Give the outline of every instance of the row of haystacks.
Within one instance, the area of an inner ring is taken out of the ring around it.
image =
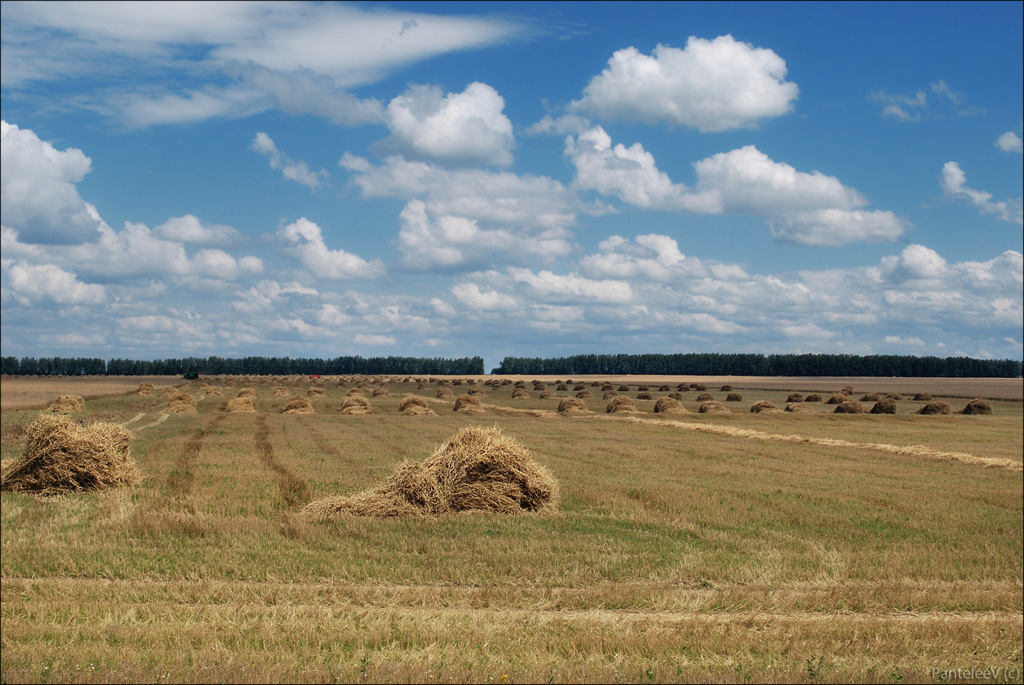
[[[4,464],[0,478],[0,490],[50,495],[99,490],[114,487],[135,485],[141,482],[142,476],[130,454],[131,432],[119,424],[99,422],[85,426],[65,415],[55,413],[42,415],[27,428],[27,446],[22,456]]]
[[[527,448],[514,438],[504,435],[499,428],[468,427],[461,430],[435,450],[433,454],[422,462],[404,462],[395,469],[394,473],[375,487],[355,495],[330,497],[310,502],[302,511],[318,520],[340,515],[418,518],[439,516],[463,512],[487,512],[507,514],[553,511],[557,509],[559,490],[557,481],[548,470],[536,462]]]

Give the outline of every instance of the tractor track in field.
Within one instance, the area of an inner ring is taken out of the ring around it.
[[[181,453],[176,460],[173,468],[166,481],[168,489],[172,497],[183,497],[191,493],[194,482],[194,475],[193,470],[204,441],[209,432],[223,421],[227,417],[224,415],[218,415],[197,431],[185,444]],[[163,414],[161,418],[157,423],[167,418],[168,414]]]
[[[257,416],[257,429],[254,437],[258,454],[262,462],[275,473],[278,479],[279,485],[283,499],[289,508],[298,508],[311,501],[311,492],[307,483],[289,470],[277,460],[272,443],[269,438],[269,429],[265,415],[261,414]]]

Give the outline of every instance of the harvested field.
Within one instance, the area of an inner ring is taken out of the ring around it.
[[[439,378],[388,379],[390,395],[374,398],[372,415],[339,417],[349,387],[363,381],[367,396],[384,378],[330,378],[315,414],[284,416],[287,397],[269,397],[294,379],[258,379],[260,413],[224,413],[224,399],[200,399],[195,414],[166,415],[167,403],[137,394],[138,378],[117,395],[93,399],[70,420],[90,426],[98,419],[132,428],[131,455],[144,479],[135,485],[46,496],[4,491],[0,510],[3,661],[4,682],[595,682],[934,682],[933,667],[1018,669],[1024,635],[1024,404],[967,390],[955,380],[899,388],[882,379],[761,388],[740,377],[727,380],[747,401],[728,414],[699,414],[698,392],[678,391],[680,383],[707,386],[723,400],[725,379],[667,378],[629,413],[590,411],[562,420],[552,399],[512,399],[514,384],[463,378],[463,387],[487,387],[480,416],[452,411],[453,399],[434,398]],[[441,483],[459,482],[477,503],[491,501],[479,477],[494,470],[464,468],[469,479],[436,476],[453,470],[422,468],[449,458],[455,435],[498,428],[557,482],[557,506],[530,512],[504,477],[489,482],[508,497],[502,507],[445,510],[438,502],[471,501],[445,495]],[[901,392],[897,414],[834,414],[835,405],[787,401],[791,393],[831,395],[849,383],[862,395]],[[3,408],[2,472],[27,449],[29,426],[58,394],[29,410]],[[397,491],[413,516],[355,515],[354,503]],[[538,378],[551,387],[608,381],[636,390],[648,378],[576,378]],[[912,399],[921,390],[955,408],[946,414],[919,413],[931,403]],[[958,414],[975,397],[987,399],[993,413]],[[348,502],[326,516],[302,511],[323,501]],[[765,401],[788,410],[755,415],[744,408]],[[438,410],[433,416],[405,417],[411,407]],[[218,387],[244,387],[245,379],[220,378]]]

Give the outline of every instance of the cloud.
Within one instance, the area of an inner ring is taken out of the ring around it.
[[[872,211],[829,208],[777,217],[769,220],[772,235],[782,241],[814,246],[835,247],[860,242],[891,242],[900,238],[906,230],[906,223],[891,212],[878,210]]]
[[[49,143],[39,139],[33,131],[0,120],[0,211],[5,225],[16,229],[22,241],[40,244],[67,244],[95,238],[101,222],[94,208],[84,201],[77,190],[77,185],[91,170],[91,160],[80,150],[73,148],[59,150]]]
[[[574,273],[559,275],[547,270],[536,272],[523,268],[509,268],[508,273],[513,281],[528,287],[529,291],[539,300],[544,302],[561,301],[577,302],[585,300],[614,304],[626,304],[632,301],[633,293],[629,283],[618,280],[597,280],[585,278]]]
[[[449,93],[445,96],[437,86],[420,85],[411,87],[403,94],[391,100],[386,109],[385,120],[392,136],[381,143],[381,148],[408,157],[428,160],[444,164],[509,166],[513,162],[512,150],[514,139],[512,123],[504,113],[504,99],[489,85],[477,81],[468,85],[462,93]]]
[[[578,190],[594,190],[606,196],[615,196],[628,204],[647,209],[677,210],[700,206],[700,199],[692,197],[684,185],[674,184],[666,174],[658,170],[653,156],[637,143],[628,148],[621,144],[612,146],[610,136],[599,125],[582,133],[577,138],[567,137],[565,143],[565,153],[577,171],[572,185]]]
[[[381,120],[380,102],[352,97],[346,90],[380,80],[397,69],[449,52],[498,44],[525,34],[525,25],[500,18],[427,14],[344,4],[235,2],[191,4],[186,13],[177,2],[125,2],[60,5],[3,3],[4,46],[3,77],[4,87],[30,90],[34,84],[47,81],[83,83],[84,93],[74,101],[136,127],[217,117],[242,117],[276,108],[291,114],[309,113],[346,125]],[[138,74],[138,83],[125,86],[126,74]]]
[[[999,137],[995,145],[1004,152],[1015,152],[1019,154],[1024,153],[1024,142],[1016,132],[1012,131],[1008,131]]]
[[[288,157],[278,149],[272,139],[265,132],[258,132],[250,148],[255,151],[268,157],[271,169],[280,169],[285,178],[298,182],[314,190],[327,181],[328,173],[322,169],[315,172],[311,171],[306,163],[302,161],[295,161]]]
[[[451,288],[452,294],[464,305],[470,309],[492,311],[510,311],[518,308],[519,302],[517,298],[511,295],[503,294],[493,290],[482,291],[476,283],[460,283]]]
[[[233,247],[241,243],[242,239],[240,233],[232,227],[223,225],[213,225],[205,223],[193,215],[187,214],[180,217],[172,217],[162,224],[153,229],[154,236],[163,240],[213,247]]]
[[[955,161],[951,161],[944,164],[939,180],[940,186],[947,197],[965,199],[979,209],[981,213],[994,215],[998,220],[1024,224],[1024,217],[1021,199],[993,202],[991,193],[985,191],[973,189],[966,186],[966,175]]]
[[[881,90],[867,95],[869,100],[883,105],[882,116],[905,122],[920,122],[928,114],[933,113],[928,101],[928,95],[924,89],[918,89],[913,95],[901,94],[894,94]],[[952,89],[944,80],[940,80],[929,84],[929,89],[940,103],[949,103],[945,108],[939,107],[937,114],[954,114],[964,117],[984,115],[988,112],[985,108],[975,105],[960,107],[966,100],[964,93]],[[952,111],[949,107],[960,108]]]
[[[701,194],[718,196],[722,212],[764,215],[778,215],[827,209],[852,209],[866,205],[868,201],[857,191],[842,184],[837,178],[815,171],[810,173],[800,172],[788,164],[773,161],[754,146],[749,145],[729,152],[716,154],[694,163],[698,181],[695,188]]]
[[[608,61],[608,66],[585,87],[582,99],[569,103],[570,112],[589,116],[691,127],[703,132],[715,132],[743,128],[756,128],[763,119],[781,116],[792,111],[799,89],[795,83],[785,81],[787,70],[785,61],[771,50],[752,46],[735,40],[730,34],[710,40],[689,37],[685,50],[659,44],[649,57],[632,47],[616,51]]]
[[[305,269],[315,277],[330,280],[339,280],[357,278],[376,278],[382,276],[384,272],[383,264],[378,260],[367,261],[343,250],[331,250],[325,245],[320,227],[304,217],[276,231],[276,236],[284,246],[284,251],[298,259]]]
[[[106,299],[106,292],[102,285],[81,282],[75,275],[53,264],[43,264],[33,265],[20,260],[7,266],[5,261],[5,271],[10,290],[24,307],[40,301],[46,301],[68,305],[93,305],[101,303]]]

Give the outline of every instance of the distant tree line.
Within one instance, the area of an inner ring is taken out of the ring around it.
[[[451,359],[402,357],[372,357],[348,356],[325,360],[321,359],[278,357],[262,357],[226,358],[214,356],[206,358],[193,357],[147,361],[115,358],[107,361],[96,358],[19,358],[8,356],[0,359],[0,373],[7,375],[127,375],[176,375],[193,372],[203,375],[313,375],[484,375],[484,363],[481,357]]]
[[[1022,362],[1013,360],[982,360],[963,357],[919,357],[908,355],[790,354],[767,355],[738,353],[686,353],[682,354],[595,354],[553,358],[528,358],[506,357],[492,374],[539,375],[687,375],[796,376],[998,377],[1015,378],[1021,376]]]

